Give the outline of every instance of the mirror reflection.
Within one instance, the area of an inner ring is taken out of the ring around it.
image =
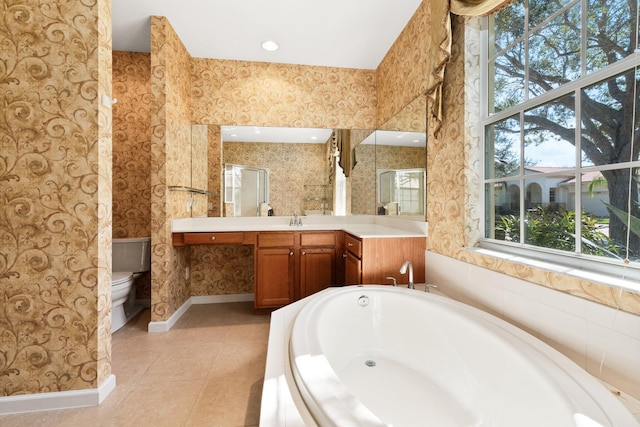
[[[224,198],[225,216],[271,216],[273,211],[269,204],[269,174],[268,169],[249,167],[241,165],[224,164]]]
[[[230,190],[238,179],[237,175],[225,169],[225,216],[250,216],[271,214],[280,216],[305,215],[335,215],[366,214],[403,215],[407,218],[424,220],[424,179],[416,179],[411,173],[422,171],[423,177],[426,166],[426,137],[424,132],[412,132],[360,130],[258,127],[248,126],[221,126],[223,164],[228,165],[242,165],[246,170],[268,170],[268,196],[261,195],[251,208],[241,208],[235,205],[239,199],[238,190]],[[381,199],[380,173],[388,180],[397,180],[393,191],[389,190]],[[235,198],[226,197],[228,191],[234,192]],[[256,193],[252,192],[249,198],[254,201]]]

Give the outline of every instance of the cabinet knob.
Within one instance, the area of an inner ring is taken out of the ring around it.
[[[294,255],[294,252],[292,251],[290,251],[289,255],[292,256]]]
[[[213,241],[217,238],[215,236],[211,236],[211,240]]]
[[[347,243],[347,246],[352,247],[353,245],[353,243],[349,243],[351,242]]]
[[[304,251],[303,250],[302,255],[306,255],[306,252]]]

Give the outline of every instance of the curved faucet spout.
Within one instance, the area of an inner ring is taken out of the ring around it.
[[[400,269],[400,274],[405,274],[407,271],[407,267],[409,271],[408,284],[408,288],[410,289],[414,289],[413,266],[411,262],[409,261],[405,261],[402,265]]]

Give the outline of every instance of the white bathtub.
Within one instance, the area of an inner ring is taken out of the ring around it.
[[[599,426],[639,426],[634,417],[603,385],[567,358],[544,343],[510,324],[484,312],[444,297],[415,290],[371,285],[328,290],[310,298],[295,319],[290,339],[289,356],[295,383],[306,406],[319,426],[502,426],[506,427]]]

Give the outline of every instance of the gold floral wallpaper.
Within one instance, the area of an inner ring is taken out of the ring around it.
[[[349,178],[347,178],[347,182],[351,190],[351,214],[356,215],[376,215],[376,195],[375,164],[376,158],[375,145],[371,144],[358,144],[355,150],[357,163],[353,169]]]
[[[308,205],[304,200],[309,197],[315,197],[305,185],[319,185],[326,184],[327,176],[326,168],[328,164],[325,158],[325,144],[289,143],[262,143],[224,142],[223,147],[223,158],[225,163],[269,169],[270,204],[276,216],[291,216],[295,214],[302,215]],[[314,205],[312,209],[318,209]]]
[[[0,205],[0,397],[97,388],[111,373],[110,303],[111,299],[111,110],[99,103],[101,94],[111,94],[111,1],[50,3],[32,0],[17,0],[3,4],[0,26],[2,57],[0,68],[0,89],[3,105],[0,117]]]
[[[192,116],[194,123],[225,125],[226,124],[268,126],[332,128],[355,128],[362,129],[375,128],[376,95],[375,90],[376,78],[374,70],[366,70],[225,60],[193,58],[191,64],[192,88]]]
[[[380,126],[425,92],[427,87],[427,78],[429,71],[428,53],[430,48],[428,30],[430,26],[430,18],[429,2],[423,1],[379,65],[376,74],[377,83],[376,92],[377,105],[376,118],[376,127]]]
[[[151,114],[152,104],[150,76],[151,68],[149,53],[125,52],[113,51],[113,96],[118,101],[113,106],[113,234],[113,238],[136,237],[150,237],[151,193],[151,177],[150,173],[151,163]]]
[[[208,152],[208,190],[216,194],[208,196],[208,203],[211,205],[207,216],[218,217],[222,216],[222,196],[223,192],[222,167],[222,150],[221,131],[220,126],[214,125],[208,125],[208,141],[209,145]]]
[[[166,18],[153,16],[151,20],[151,90],[153,99],[152,103],[151,140],[151,230],[152,242],[151,291],[151,321],[166,321],[190,296],[184,272],[188,265],[188,252],[186,248],[176,248],[172,247],[171,224],[172,219],[190,216],[186,208],[189,194],[184,192],[170,192],[167,187],[171,185],[190,185],[190,118],[189,114],[190,80],[183,77],[189,75],[189,67],[190,57],[184,46]]]
[[[113,193],[112,212],[112,232],[114,238],[141,237],[151,236],[151,152],[150,148],[151,138],[151,107],[150,54],[146,53],[114,51],[112,55],[113,60],[112,73],[112,95],[118,102],[112,106],[113,126],[112,170]],[[150,299],[151,276],[148,272],[136,281],[136,299]]]
[[[237,294],[252,294],[254,290],[254,249],[252,245],[195,245],[190,248],[191,266],[190,292],[192,296],[203,296]]]

